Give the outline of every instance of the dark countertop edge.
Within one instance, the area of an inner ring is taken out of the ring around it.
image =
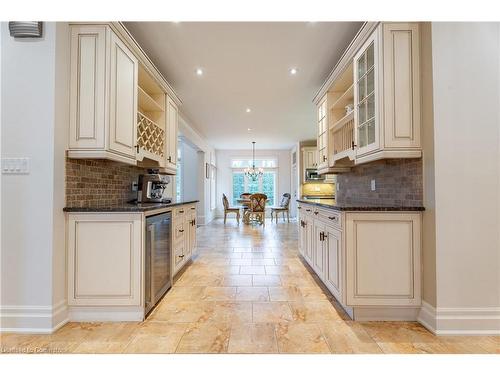
[[[72,212],[89,213],[93,212],[97,213],[102,212],[144,212],[166,208],[195,203],[199,202],[199,200],[190,200],[188,201],[177,202],[169,203],[164,203],[152,204],[148,206],[138,206],[131,204],[125,203],[122,207],[122,205],[98,207],[64,207],[63,210],[65,212]]]
[[[421,206],[411,206],[407,207],[403,206],[341,206],[323,203],[311,201],[306,199],[298,199],[295,201],[302,203],[309,204],[330,209],[338,211],[425,211],[425,207]]]

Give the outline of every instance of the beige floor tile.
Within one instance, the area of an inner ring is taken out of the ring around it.
[[[96,323],[88,328],[89,333],[85,338],[85,342],[90,342],[94,341],[99,342],[126,342],[130,341],[131,337],[135,334],[140,326],[139,323]]]
[[[204,322],[210,319],[214,312],[214,306],[215,302],[201,301],[171,301],[173,302],[163,304],[153,311],[149,318],[151,321],[162,321],[174,323]]]
[[[278,353],[277,343],[275,333],[275,324],[263,323],[259,324],[245,324],[232,326],[228,350],[229,353],[250,353],[254,354],[265,353]]]
[[[126,342],[102,342],[98,341],[82,342],[72,350],[72,353],[79,354],[118,354],[123,353],[130,341]]]
[[[189,326],[177,346],[176,353],[226,353],[228,348],[230,333],[230,324],[224,323],[197,323]]]
[[[182,286],[174,285],[168,292],[165,296],[160,303],[164,303],[168,301],[173,300],[191,301],[200,300],[204,293],[206,287],[202,286],[191,287],[189,286]]]
[[[236,287],[206,287],[204,294],[202,297],[203,300],[210,301],[228,301],[235,300],[236,294]]]
[[[302,295],[299,287],[295,286],[290,286],[286,287],[269,287],[270,301],[302,301]]]
[[[284,302],[253,302],[253,323],[274,323],[289,322],[293,320],[293,316],[288,303]]]
[[[325,337],[332,353],[347,354],[355,353],[359,354],[372,353],[382,353],[381,349],[368,333],[364,329],[360,324],[354,322],[336,321],[327,321],[329,322],[320,323],[319,325],[324,337]]]
[[[231,259],[231,265],[238,266],[251,266],[252,262],[252,260],[250,259]]]
[[[242,258],[245,259],[263,259],[263,253],[242,253]]]
[[[252,261],[251,265],[254,266],[260,266],[275,265],[274,260],[274,258],[269,258],[271,259],[252,259]]]
[[[326,300],[328,299],[328,295],[321,288],[317,286],[313,287],[298,287],[299,290],[303,300],[307,301]]]
[[[307,323],[330,321],[343,320],[341,316],[329,301],[325,300],[326,301],[300,301],[290,302],[290,306],[292,311],[294,321],[306,322]]]
[[[237,287],[236,300],[238,301],[269,301],[269,293],[267,287]]]
[[[269,287],[274,286],[280,286],[281,284],[281,280],[280,276],[274,275],[253,275],[253,286],[265,286]]]
[[[276,326],[276,335],[279,351],[281,353],[330,353],[329,347],[317,324],[312,323],[281,323]]]
[[[252,302],[215,302],[214,308],[214,312],[209,321],[216,322],[221,322],[237,324],[246,323],[252,322]]]
[[[252,286],[252,275],[228,275],[223,278],[222,283],[223,286]]]
[[[125,353],[174,353],[181,338],[190,324],[182,323],[171,323],[148,321],[143,324],[140,329],[138,334],[134,336],[124,350]]]
[[[241,266],[240,269],[240,274],[245,275],[265,275],[265,267],[263,266]]]
[[[265,270],[267,275],[288,275],[292,273],[289,267],[285,265],[281,265],[279,266],[273,265],[275,266],[265,266]]]

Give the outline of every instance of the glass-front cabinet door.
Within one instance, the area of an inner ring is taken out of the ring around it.
[[[317,168],[319,169],[328,168],[328,140],[327,107],[327,97],[326,95],[321,101],[318,106],[318,138],[317,142],[318,154],[319,159],[317,163]]]
[[[378,99],[377,84],[378,68],[376,60],[378,55],[377,48],[377,32],[375,32],[356,55],[354,59],[354,77],[355,87],[354,91],[355,113],[355,141],[357,148],[357,155],[366,154],[379,148],[379,131],[377,103]]]

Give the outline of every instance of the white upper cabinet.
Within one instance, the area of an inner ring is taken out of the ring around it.
[[[165,168],[173,173],[175,173],[177,165],[177,140],[178,118],[178,110],[177,106],[173,100],[169,97],[167,97],[167,135],[166,150],[165,155],[166,157]]]
[[[146,168],[156,168],[163,172],[176,174],[176,152],[179,100],[173,91],[142,50],[119,23],[74,24],[71,25],[70,134],[68,154],[69,158],[96,159],[109,159]]]
[[[364,44],[354,57],[354,88],[356,164],[384,158],[409,158],[421,156],[420,128],[420,101],[419,30],[418,23],[381,23]]]
[[[381,159],[396,158],[421,158],[420,88],[419,37],[419,23],[388,23],[367,23],[360,31],[315,98],[318,115],[318,131],[319,173],[338,173],[347,171],[354,165]]]
[[[84,27],[75,26],[71,27],[71,62],[70,109],[70,136],[69,145],[70,149],[83,149],[88,150],[105,149],[105,132],[107,121],[105,114],[106,82],[106,40],[109,36],[109,29],[104,26],[88,26]]]
[[[137,111],[138,60],[132,53],[116,35],[112,32],[111,38],[110,97],[110,111],[109,146],[110,150],[130,157],[135,160],[137,137],[137,123],[136,119]]]

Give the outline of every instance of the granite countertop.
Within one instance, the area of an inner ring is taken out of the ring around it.
[[[170,203],[140,203],[136,204],[132,203],[125,203],[117,205],[113,205],[100,207],[64,207],[63,211],[68,212],[135,212],[143,212],[165,208],[194,203],[199,202],[199,200],[177,201],[174,200]]]
[[[410,207],[400,206],[378,205],[368,205],[338,204],[335,199],[312,199],[303,198],[297,199],[297,203],[298,202],[315,205],[321,207],[332,209],[338,211],[423,211],[426,209],[422,206]]]

